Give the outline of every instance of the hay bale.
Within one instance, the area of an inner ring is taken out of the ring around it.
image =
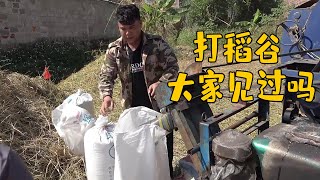
[[[51,121],[51,112],[55,107],[59,105],[66,96],[57,89],[54,84],[39,78],[31,78],[27,76],[16,73],[11,73],[4,71],[0,71],[0,119],[1,123],[0,130],[0,142],[8,145],[20,154],[35,179],[85,179],[84,163],[82,158],[72,155],[62,140],[58,135]]]

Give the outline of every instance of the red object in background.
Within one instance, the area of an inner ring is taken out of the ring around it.
[[[52,76],[49,71],[49,67],[45,67],[44,71],[42,75],[45,80],[50,80],[51,76]]]

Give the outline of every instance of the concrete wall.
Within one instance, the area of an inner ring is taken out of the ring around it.
[[[31,42],[39,38],[81,37],[98,38],[116,38],[118,35],[118,31],[115,27],[116,23],[114,18],[112,18],[104,34],[105,27],[117,4],[99,0],[0,0],[0,45],[6,45],[10,44]]]

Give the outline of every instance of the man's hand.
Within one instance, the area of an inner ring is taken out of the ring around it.
[[[151,97],[154,97],[156,88],[157,88],[160,82],[158,81],[149,86],[148,90],[148,94],[149,93]]]
[[[105,96],[107,97],[104,97],[101,107],[100,112],[103,116],[104,116],[108,115],[106,114],[112,111],[114,106],[114,103],[111,97],[109,96]]]

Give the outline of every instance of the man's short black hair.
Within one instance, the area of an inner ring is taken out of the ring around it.
[[[139,9],[136,5],[132,4],[128,5],[120,5],[117,10],[116,15],[118,22],[119,22],[124,25],[129,25],[133,24],[136,20],[140,20],[140,13]]]

